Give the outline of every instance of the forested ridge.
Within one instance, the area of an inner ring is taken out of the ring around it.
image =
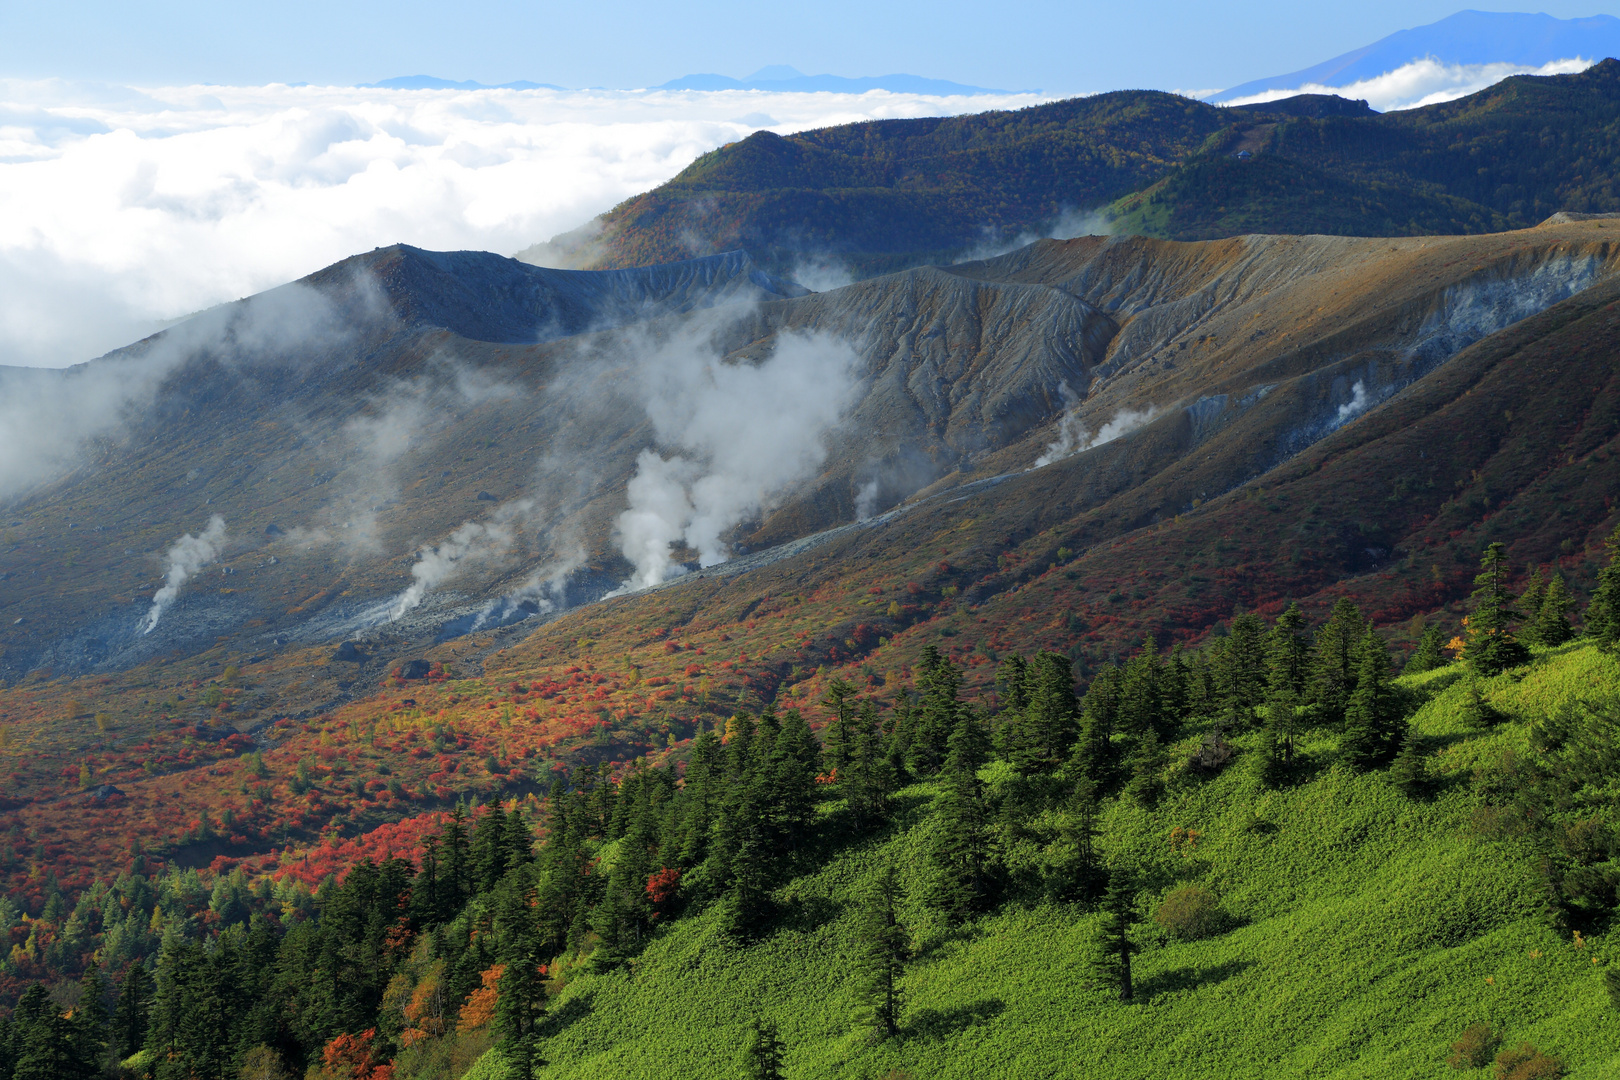
[[[1069,1008],[1094,1018],[1178,993],[1176,982],[1132,973],[1156,951],[1237,932],[1245,920],[1197,860],[1208,838],[1196,824],[1177,825],[1141,855],[1140,818],[1234,784],[1251,810],[1245,833],[1263,836],[1293,827],[1285,815],[1258,817],[1270,795],[1373,783],[1373,805],[1467,806],[1469,832],[1530,865],[1533,894],[1440,931],[1444,948],[1466,950],[1528,910],[1620,1005],[1620,967],[1610,967],[1605,935],[1620,899],[1620,820],[1611,797],[1619,735],[1620,529],[1585,611],[1557,576],[1530,575],[1517,595],[1501,544],[1484,553],[1464,637],[1425,632],[1397,679],[1385,640],[1349,600],[1313,629],[1290,607],[1271,623],[1240,613],[1203,649],[1157,651],[1150,640],[1121,666],[1104,665],[1077,696],[1068,657],[1048,652],[1004,659],[992,695],[961,701],[961,672],[930,646],[909,694],[884,713],[838,680],[821,703],[827,719],[819,739],[799,709],[743,714],[697,737],[682,765],[581,768],[553,783],[539,823],[496,803],[454,812],[412,860],[365,861],[311,894],[231,873],[204,891],[196,876],[128,874],[68,905],[54,893],[46,917],[77,925],[83,953],[61,959],[78,980],[29,987],[0,1029],[0,1077],[12,1080],[115,1075],[187,1078],[523,1076],[588,1063],[571,1032],[616,991],[669,971],[648,959],[650,948],[699,924],[709,949],[742,963],[777,940],[836,926],[844,1013],[831,1019],[875,1069],[962,1029],[962,1022],[909,1005],[911,979],[986,921],[1035,917],[1078,928]],[[1455,1017],[1453,1064],[1497,1063],[1499,1076],[1553,1076],[1596,1044],[1536,1048],[1468,1015]],[[722,1055],[747,1076],[820,1075],[792,1067],[796,1048],[759,1006]],[[864,858],[841,906],[815,903],[800,883]],[[707,961],[692,960],[673,977],[704,994]],[[114,940],[131,920],[149,919],[147,943]]]
[[[1620,209],[1614,166],[1620,146],[1620,61],[1609,59],[1578,75],[1511,78],[1460,100],[1384,114],[1352,109],[1219,108],[1158,91],[1123,91],[1003,112],[960,117],[866,122],[781,136],[765,130],[706,154],[666,184],[622,203],[572,240],[585,264],[605,268],[663,262],[742,247],[763,264],[786,272],[816,258],[832,258],[862,277],[927,262],[958,261],[986,248],[1040,235],[1121,231],[1189,241],[1258,233],[1398,236],[1483,233],[1532,226],[1557,211],[1612,212]]]

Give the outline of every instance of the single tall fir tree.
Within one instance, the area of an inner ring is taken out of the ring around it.
[[[1108,886],[1102,904],[1103,918],[1091,942],[1090,976],[1097,985],[1115,991],[1121,1001],[1132,1001],[1134,996],[1131,959],[1136,948],[1129,935],[1135,921],[1134,902],[1134,883],[1130,875],[1120,866],[1110,870]]]
[[[858,1021],[868,1026],[876,1039],[892,1038],[898,1034],[902,998],[901,983],[910,954],[909,933],[898,917],[903,895],[893,864],[885,864],[867,890],[855,931],[855,951],[852,964],[857,980]]]
[[[1513,625],[1523,618],[1511,605],[1517,598],[1507,590],[1508,569],[1504,544],[1494,541],[1486,549],[1481,558],[1481,571],[1475,578],[1476,588],[1472,596],[1472,609],[1468,618],[1465,658],[1481,674],[1494,675],[1525,662],[1529,654],[1513,633]]]

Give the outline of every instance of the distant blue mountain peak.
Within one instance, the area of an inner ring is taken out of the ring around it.
[[[1503,63],[1535,69],[1555,61],[1579,58],[1594,60],[1620,55],[1620,19],[1606,15],[1561,20],[1545,14],[1490,12],[1463,10],[1433,24],[1397,32],[1374,43],[1300,71],[1251,81],[1206,98],[1216,104],[1273,91],[1295,90],[1310,85],[1340,88],[1384,75],[1416,61],[1432,59],[1446,65],[1477,65]]]

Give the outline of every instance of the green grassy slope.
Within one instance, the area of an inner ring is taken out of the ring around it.
[[[1598,937],[1578,945],[1547,926],[1534,850],[1527,842],[1484,839],[1470,825],[1480,800],[1474,778],[1509,751],[1524,752],[1530,723],[1568,698],[1620,700],[1620,662],[1579,644],[1541,655],[1534,666],[1482,683],[1486,696],[1509,720],[1487,733],[1470,729],[1459,719],[1466,678],[1458,667],[1402,680],[1423,703],[1414,716],[1431,749],[1432,798],[1409,800],[1380,773],[1356,775],[1334,761],[1333,739],[1325,733],[1308,746],[1319,771],[1295,788],[1269,792],[1255,787],[1241,755],[1216,780],[1183,785],[1151,812],[1111,799],[1100,822],[1107,857],[1142,874],[1138,908],[1146,917],[1172,886],[1201,881],[1220,895],[1231,929],[1200,942],[1170,943],[1148,922],[1139,928],[1138,1000],[1127,1005],[1085,985],[1086,943],[1098,916],[1075,907],[1010,902],[968,927],[953,931],[911,905],[918,956],[909,973],[903,1035],[890,1044],[872,1045],[853,1023],[846,946],[858,888],[883,860],[895,860],[910,884],[918,885],[934,790],[923,784],[904,791],[896,823],[886,835],[847,850],[779,891],[782,925],[760,943],[742,948],[723,941],[710,914],[689,917],[667,928],[629,969],[574,976],[552,1006],[547,1075],[564,1079],[726,1075],[747,1021],[762,1015],[781,1025],[790,1077],[884,1077],[897,1068],[914,1077],[1430,1077],[1444,1075],[1449,1046],[1469,1023],[1488,1021],[1510,1045],[1524,1040],[1563,1057],[1576,1080],[1620,1075],[1620,1019],[1604,992],[1593,957],[1612,960],[1613,945]],[[1172,847],[1169,833],[1177,826],[1203,833],[1195,849]],[[1034,855],[1039,831],[1006,850],[1010,865]],[[474,1075],[499,1075],[489,1060]]]

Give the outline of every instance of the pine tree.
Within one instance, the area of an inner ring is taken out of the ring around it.
[[[1113,781],[1117,766],[1112,739],[1118,724],[1121,673],[1112,665],[1105,665],[1091,681],[1081,707],[1080,733],[1070,757],[1069,771],[1075,778],[1088,780],[1100,789],[1107,788]]]
[[[1310,681],[1310,701],[1317,708],[1321,722],[1335,724],[1343,721],[1345,709],[1356,684],[1355,652],[1365,633],[1365,622],[1358,608],[1347,598],[1341,597],[1336,603],[1328,620],[1317,632],[1313,650]]]
[[[1254,708],[1265,700],[1267,683],[1266,631],[1263,622],[1251,613],[1243,613],[1232,619],[1216,675],[1218,689],[1228,707],[1239,711],[1241,715],[1250,716]]]
[[[152,990],[151,978],[139,962],[130,965],[121,983],[112,1027],[111,1048],[120,1062],[138,1052],[145,1043],[147,1031]]]
[[[1400,733],[1398,707],[1391,688],[1387,646],[1369,625],[1358,652],[1358,675],[1356,688],[1347,707],[1342,747],[1349,764],[1358,769],[1367,770],[1383,763],[1395,752]]]
[[[1096,841],[1099,831],[1097,824],[1097,793],[1095,785],[1085,779],[1077,782],[1070,798],[1063,833],[1064,838],[1074,849],[1074,858],[1069,871],[1059,890],[1061,899],[1070,899],[1088,903],[1096,899],[1106,884],[1106,870],[1101,863]]]
[[[72,1018],[72,1030],[76,1057],[93,1073],[100,1072],[106,1059],[109,1045],[108,1030],[110,1017],[106,1004],[107,987],[98,964],[92,959],[87,964],[79,982],[80,992],[79,1001]]]
[[[1390,767],[1390,781],[1409,798],[1419,798],[1426,789],[1425,757],[1422,738],[1414,724],[1408,724],[1401,742],[1400,749]]]
[[[540,968],[543,961],[542,944],[537,924],[531,919],[511,929],[503,958],[504,966],[499,983],[494,1021],[505,1058],[522,1080],[529,1080],[540,1061],[538,1055],[538,1027],[546,1008],[545,978]],[[520,894],[525,912],[533,895],[532,890],[523,890]]]
[[[478,820],[470,842],[470,859],[473,888],[478,895],[492,891],[506,871],[509,848],[506,815],[499,799],[493,800]]]
[[[855,721],[853,754],[845,773],[839,776],[838,789],[845,799],[856,830],[865,831],[882,821],[889,811],[890,798],[899,785],[893,765],[886,751],[875,708],[869,700],[862,704]]]
[[[892,1038],[898,1034],[902,996],[900,985],[910,953],[909,933],[898,917],[903,893],[892,864],[885,864],[866,892],[856,926],[854,955],[852,964],[857,980],[858,1021],[870,1026],[877,1039]]]
[[[1134,902],[1134,886],[1128,873],[1122,867],[1115,867],[1109,874],[1108,886],[1102,904],[1103,918],[1092,939],[1089,975],[1097,985],[1115,990],[1121,1001],[1131,1001],[1135,996],[1131,968],[1131,956],[1137,950],[1130,937],[1130,932],[1135,921]]]
[[[19,1001],[14,1018],[16,1058],[12,1080],[87,1080],[99,1070],[99,1062],[88,1062],[81,1057],[71,1022],[59,1012],[41,984],[36,983],[27,990]]]
[[[847,768],[853,747],[853,726],[856,710],[855,687],[841,678],[833,678],[820,704],[832,714],[824,730],[826,763],[829,770],[835,773]]]
[[[1546,647],[1555,647],[1569,641],[1574,635],[1567,613],[1572,601],[1561,575],[1555,571],[1546,588],[1544,596],[1537,608],[1531,628],[1531,641]]]
[[[1585,614],[1584,622],[1587,634],[1605,651],[1620,649],[1620,526],[1605,540],[1609,553],[1609,562],[1599,573],[1597,585]]]
[[[930,853],[933,875],[926,901],[954,921],[960,921],[979,909],[989,894],[989,817],[982,784],[977,775],[988,756],[988,741],[977,718],[968,709],[962,709],[950,741],[948,754],[942,773],[943,789],[935,801],[936,834]]]
[[[1292,773],[1292,755],[1288,735],[1283,734],[1283,725],[1274,714],[1269,713],[1262,726],[1257,747],[1251,759],[1254,779],[1263,787],[1278,788],[1286,784]]]
[[[1264,786],[1277,787],[1285,782],[1292,769],[1301,706],[1308,676],[1309,658],[1302,632],[1304,623],[1297,604],[1292,604],[1279,617],[1267,638],[1267,676],[1266,707],[1259,749],[1254,760],[1258,778]]]
[[[774,1023],[757,1019],[749,1024],[739,1056],[738,1075],[741,1080],[785,1080],[783,1069],[784,1046]]]
[[[1512,633],[1512,625],[1523,618],[1511,605],[1517,599],[1507,589],[1507,565],[1504,544],[1493,541],[1482,555],[1480,574],[1475,577],[1476,588],[1471,598],[1472,607],[1468,620],[1468,632],[1465,657],[1474,669],[1485,675],[1494,675],[1523,663],[1528,659],[1528,652]]]
[[[1405,664],[1402,674],[1417,674],[1437,669],[1448,663],[1443,652],[1445,637],[1438,625],[1429,625],[1423,631],[1416,648]]]
[[[1126,663],[1121,677],[1118,712],[1118,730],[1131,738],[1139,738],[1149,730],[1162,731],[1166,728],[1160,686],[1162,672],[1153,639],[1149,636],[1140,651]]]
[[[1136,742],[1132,751],[1124,764],[1129,777],[1125,791],[1126,795],[1142,807],[1152,808],[1164,793],[1164,783],[1162,774],[1168,760],[1156,731],[1150,727]]]
[[[1009,721],[1010,727],[1004,738],[1007,758],[1019,772],[1028,775],[1055,771],[1065,760],[1075,740],[1077,703],[1073,688],[1072,671],[1068,657],[1042,650],[1028,666],[1024,681],[1027,697],[1025,707]]]
[[[920,773],[931,774],[937,771],[948,749],[948,741],[957,723],[959,710],[958,695],[961,678],[959,670],[947,659],[943,658],[932,645],[924,647],[921,682],[923,694],[917,715],[913,716],[912,763]]]
[[[452,809],[450,819],[443,829],[443,850],[439,888],[440,905],[437,922],[447,921],[460,911],[471,893],[473,874],[464,807],[458,802]]]
[[[993,741],[997,755],[1008,759],[1012,752],[1013,740],[1024,719],[1024,714],[1029,704],[1028,665],[1020,654],[1012,653],[1002,661],[998,668],[995,680],[999,697],[1000,711]]]

